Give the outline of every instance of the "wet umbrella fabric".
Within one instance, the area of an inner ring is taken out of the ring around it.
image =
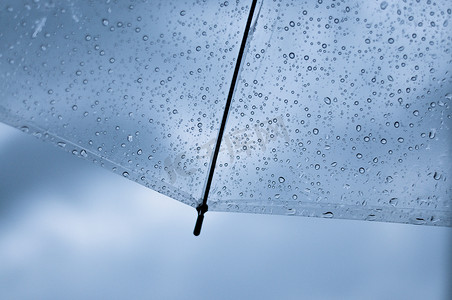
[[[451,226],[451,97],[450,11],[445,0],[434,5],[359,1],[347,3],[300,1],[183,2],[179,1],[101,2],[70,1],[50,2],[7,1],[0,11],[0,120],[186,204],[197,207],[206,199],[210,210],[295,215]],[[224,112],[228,98],[231,102],[229,114]],[[221,127],[224,114],[228,120]]]

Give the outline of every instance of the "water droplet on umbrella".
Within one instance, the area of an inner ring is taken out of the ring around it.
[[[279,182],[281,183],[285,182],[285,178],[283,177],[279,177]]]
[[[324,102],[328,105],[332,104],[331,103],[331,99],[329,97],[325,97],[324,100]]]
[[[396,198],[392,198],[389,200],[389,204],[393,206],[397,206],[398,202],[398,199]]]
[[[335,215],[331,212],[325,212],[324,214],[323,212],[323,217],[326,218],[333,218],[334,216]]]
[[[416,225],[422,225],[426,223],[425,219],[423,218],[416,218],[413,223]]]
[[[452,93],[447,93],[445,96],[446,99],[448,100],[452,100]]]
[[[387,8],[388,4],[386,1],[384,1],[380,3],[380,7],[383,11],[384,10]]]

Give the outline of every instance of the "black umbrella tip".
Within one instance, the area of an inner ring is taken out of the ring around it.
[[[208,208],[207,204],[200,204],[196,209],[198,213],[198,215],[195,226],[193,234],[196,236],[199,236],[201,231],[202,225],[204,218],[204,214],[207,212]]]
[[[204,219],[204,215],[198,215],[195,226],[193,234],[196,236],[199,236],[201,231],[202,225]]]

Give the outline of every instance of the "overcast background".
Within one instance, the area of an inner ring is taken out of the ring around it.
[[[193,237],[192,232],[196,217],[194,209],[73,156],[10,127],[0,124],[0,299],[251,299],[451,299],[451,228],[312,218],[207,212],[201,237]]]

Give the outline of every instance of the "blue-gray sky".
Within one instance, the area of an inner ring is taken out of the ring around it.
[[[0,224],[0,299],[195,299],[333,299],[447,299],[450,294],[451,228],[297,217],[207,212],[202,235],[196,238],[192,234],[196,211],[189,207],[62,151],[50,145],[2,124],[0,128]]]

